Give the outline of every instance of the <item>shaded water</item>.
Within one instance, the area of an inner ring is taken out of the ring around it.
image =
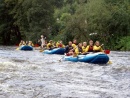
[[[85,63],[79,63],[81,62],[76,63],[64,61],[61,60],[63,56],[61,55],[44,55],[37,50],[31,51],[18,51],[14,49],[17,47],[2,47],[1,45],[0,50],[0,98],[64,98],[68,97],[75,98],[75,97],[80,98],[130,98],[130,52],[117,52],[113,51],[109,56],[112,63],[111,65],[104,65],[104,66]]]

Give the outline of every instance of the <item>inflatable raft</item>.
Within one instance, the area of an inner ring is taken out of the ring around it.
[[[56,49],[48,50],[44,50],[43,53],[46,54],[59,54],[63,55],[65,53],[65,49],[63,48],[54,48]]]
[[[32,51],[34,49],[32,48],[34,47],[25,45],[23,46],[22,46],[18,49],[21,50],[28,51]]]
[[[106,54],[102,53],[91,53],[93,54],[82,55],[76,56],[78,57],[68,56],[64,56],[64,60],[66,61],[79,62],[83,62],[97,64],[106,64],[109,60],[109,58]]]

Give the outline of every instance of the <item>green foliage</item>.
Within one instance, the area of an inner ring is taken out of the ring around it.
[[[9,41],[15,42],[11,40],[16,40],[16,38],[20,38],[18,40],[20,41],[23,34],[23,36],[25,35],[26,37],[22,39],[30,40],[34,40],[33,41],[38,39],[40,35],[41,34],[48,33],[51,31],[47,29],[52,25],[53,21],[54,23],[53,19],[53,15],[54,9],[53,2],[54,4],[53,0],[49,1],[43,0],[2,0],[0,4],[1,9],[0,12],[1,17],[0,24],[0,28],[1,32],[0,33],[3,40],[1,41],[4,42],[12,43]],[[47,35],[49,34],[44,34]],[[7,43],[3,43],[5,44]],[[6,16],[8,17],[5,17]],[[6,38],[7,37],[9,38]]]
[[[65,33],[68,38],[72,38],[71,41],[74,37],[75,38],[80,42],[81,41],[88,41],[89,39],[98,40],[105,44],[107,46],[104,48],[116,49],[115,46],[122,36],[127,36],[130,32],[129,26],[130,22],[130,1],[126,0],[125,1],[119,0],[114,0],[116,1],[110,0],[90,0],[81,2],[77,0],[75,1],[72,2],[74,3],[67,3],[66,6],[63,6],[62,9],[56,9],[54,16],[60,17],[59,18],[60,20],[56,22],[61,24],[59,28],[61,28],[63,29],[59,29]],[[65,15],[66,13],[70,14],[70,16],[67,21],[65,20],[61,20],[61,17]],[[71,13],[69,10],[71,10],[72,9],[68,6],[73,6],[74,11],[75,9],[74,13]],[[97,35],[90,36],[91,33],[97,33]],[[63,22],[65,24],[64,28],[62,25]],[[69,40],[64,40],[65,42]],[[66,34],[69,32],[69,35]]]
[[[117,44],[116,48],[119,50],[121,50],[126,51],[126,50],[130,51],[130,36],[125,36],[127,37],[122,37],[118,43]]]
[[[66,43],[71,40],[76,39],[79,41],[77,42],[88,41],[89,39],[93,39],[94,41],[98,40],[105,44],[105,48],[107,48],[115,50],[121,46],[115,47],[119,42],[123,44],[122,40],[123,41],[124,41],[126,36],[130,36],[130,1],[128,0],[58,0],[5,0],[1,0],[0,3],[0,39],[1,43],[0,44],[8,44],[9,42],[13,44],[18,42],[22,39],[35,41],[39,38],[41,34],[44,34],[49,39],[59,40],[63,40],[65,44]],[[96,33],[95,35],[91,35],[92,33]],[[121,48],[119,48],[123,50],[125,49]],[[124,48],[127,49],[129,48]]]

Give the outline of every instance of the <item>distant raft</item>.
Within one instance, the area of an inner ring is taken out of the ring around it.
[[[24,45],[20,47],[19,46],[19,50],[30,51],[34,50],[33,49],[33,47],[31,46]]]
[[[63,48],[54,48],[56,49],[48,50],[44,50],[43,53],[46,54],[58,54],[63,55],[65,53],[65,49]]]
[[[109,60],[109,58],[106,54],[102,53],[91,53],[93,54],[82,55],[76,56],[78,57],[68,56],[64,56],[64,60],[66,61],[79,62],[83,62],[97,64],[106,64]]]

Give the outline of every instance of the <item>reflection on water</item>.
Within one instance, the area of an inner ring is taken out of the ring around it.
[[[75,63],[71,62],[59,61],[61,60],[63,56],[59,55],[44,55],[37,50],[31,51],[19,51],[15,50],[15,47],[0,47],[0,98],[41,98],[45,97],[50,98],[63,98],[70,97],[91,98],[130,98],[130,52],[119,52],[113,51],[109,56],[112,63],[111,65],[100,66],[86,63],[79,63],[81,62]]]

